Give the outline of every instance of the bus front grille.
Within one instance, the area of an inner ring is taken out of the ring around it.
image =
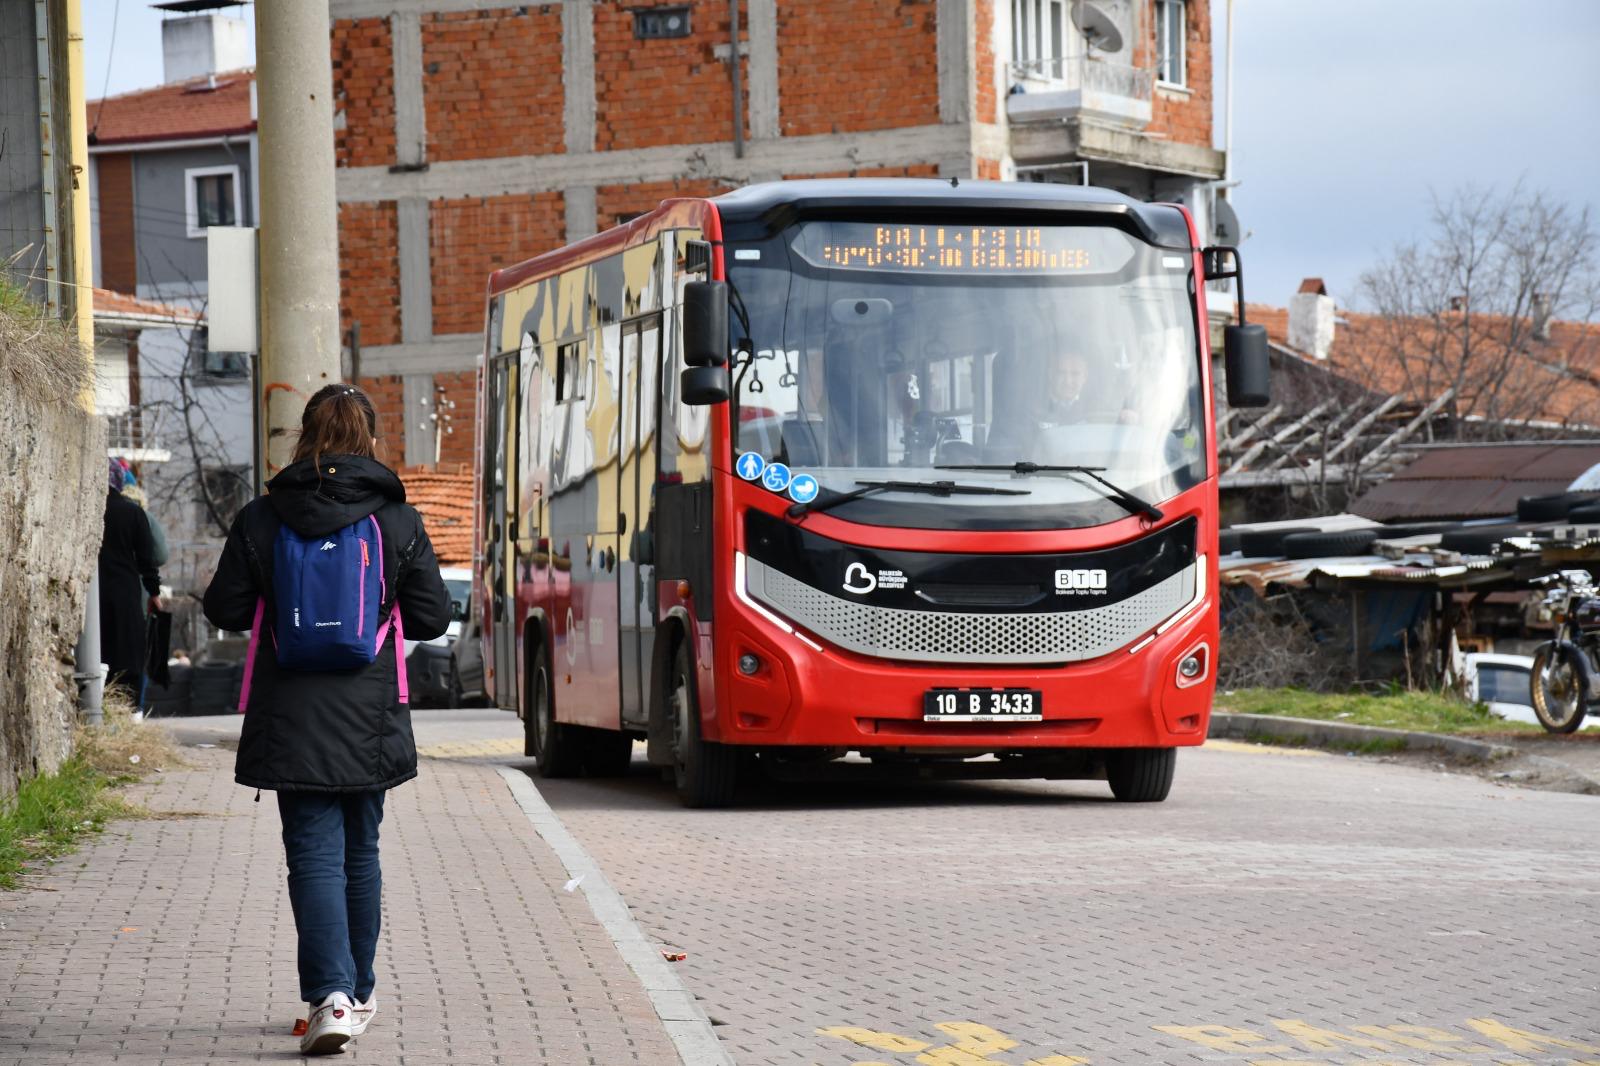
[[[1054,612],[954,612],[881,607],[825,593],[753,558],[747,562],[747,590],[753,598],[829,642],[863,655],[911,661],[989,664],[1035,664],[1080,661],[1095,658],[1123,648],[1187,605],[1194,597],[1197,566],[1193,564],[1153,586],[1120,601],[1074,611]]]

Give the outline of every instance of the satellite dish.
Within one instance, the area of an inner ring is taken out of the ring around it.
[[[1106,53],[1114,53],[1121,50],[1124,42],[1121,33],[1113,21],[1103,10],[1085,0],[1080,0],[1072,7],[1071,18],[1073,24],[1084,37],[1090,47]]]
[[[1242,239],[1242,230],[1237,215],[1228,200],[1218,196],[1213,200],[1213,226],[1216,244],[1236,247]]]

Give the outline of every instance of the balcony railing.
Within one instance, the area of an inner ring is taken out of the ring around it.
[[[1045,120],[1083,117],[1132,128],[1144,128],[1151,119],[1155,71],[1080,55],[1025,60],[1011,63],[1013,88],[1008,100],[1008,117],[1013,121]]]
[[[107,431],[107,450],[109,454],[142,461],[167,461],[171,453],[152,435],[147,433],[139,412],[130,410],[104,415]]]

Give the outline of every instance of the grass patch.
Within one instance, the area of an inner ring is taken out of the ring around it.
[[[1256,688],[1217,693],[1216,708],[1224,711],[1345,722],[1352,724],[1434,733],[1463,734],[1498,732],[1541,732],[1537,726],[1507,721],[1490,713],[1484,704],[1472,704],[1439,692],[1395,690],[1381,693],[1322,693],[1293,688]]]
[[[0,889],[14,889],[31,864],[58,857],[70,851],[82,835],[101,832],[108,821],[132,812],[128,804],[106,792],[115,779],[74,756],[55,774],[38,776],[23,783],[14,798],[0,809]]]
[[[78,730],[73,756],[55,773],[28,779],[8,802],[0,803],[0,891],[19,888],[20,878],[35,866],[70,852],[84,836],[101,832],[113,819],[143,817],[147,812],[115,795],[114,788],[151,772],[182,764],[164,729],[133,720],[132,704],[126,693],[114,688],[105,693],[103,725]]]

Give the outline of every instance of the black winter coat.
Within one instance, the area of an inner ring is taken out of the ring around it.
[[[203,603],[206,617],[221,628],[239,632],[250,629],[259,596],[265,598],[264,628],[274,625],[273,545],[281,522],[305,536],[322,536],[374,514],[382,534],[386,597],[379,610],[383,619],[397,596],[405,639],[426,640],[444,633],[450,620],[451,603],[420,516],[405,501],[405,490],[395,474],[378,462],[360,457],[324,455],[318,467],[307,461],[291,464],[267,484],[268,494],[248,503],[235,520]],[[236,781],[247,786],[271,790],[341,792],[391,788],[417,775],[417,757],[408,708],[398,700],[396,640],[392,630],[373,663],[350,671],[293,671],[277,666],[272,638],[264,632],[256,647],[251,689],[236,762]]]
[[[132,681],[145,672],[147,630],[146,601],[159,593],[160,585],[151,528],[145,512],[133,501],[117,493],[107,493],[103,538],[98,561],[101,640],[101,656],[113,678],[120,675]]]

